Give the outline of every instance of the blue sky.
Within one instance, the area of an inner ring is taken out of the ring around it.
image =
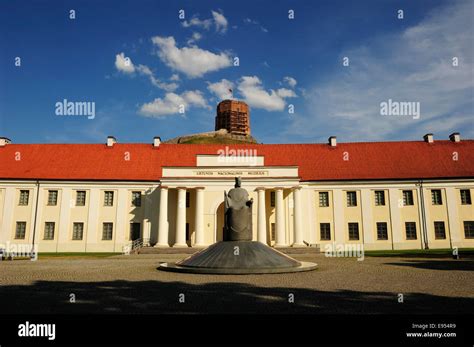
[[[419,140],[425,132],[434,132],[436,138],[446,138],[452,131],[460,131],[463,137],[474,138],[474,23],[474,3],[470,1],[352,1],[348,0],[322,1],[120,1],[27,1],[1,2],[0,10],[0,136],[7,136],[17,143],[103,143],[107,135],[115,135],[119,142],[151,142],[154,135],[166,139],[190,133],[214,130],[215,106],[231,87],[235,97],[250,103],[252,134],[263,143],[292,143],[323,142],[331,135],[336,135],[341,142],[358,141]],[[64,100],[95,102],[95,118],[55,115],[55,104]],[[389,99],[401,102],[420,102],[421,117],[380,115],[380,103]],[[288,10],[294,10],[294,19],[288,19]],[[21,66],[15,66],[15,57],[21,57]],[[349,57],[349,66],[343,66],[343,57]],[[403,10],[403,19],[397,19],[399,9]],[[69,18],[71,8],[75,11],[75,19]],[[185,114],[179,113],[179,105],[184,105]],[[294,105],[294,113],[288,113],[289,105]],[[234,58],[239,57],[239,66],[234,66]],[[181,8],[186,18],[178,18]],[[453,66],[454,56],[459,64]]]

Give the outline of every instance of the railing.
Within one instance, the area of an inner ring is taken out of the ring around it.
[[[141,249],[143,246],[143,241],[140,237],[139,239],[134,240],[129,243],[123,247],[123,253],[125,254],[129,254],[133,252],[133,253],[137,254],[140,248]]]

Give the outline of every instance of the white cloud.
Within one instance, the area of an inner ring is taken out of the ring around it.
[[[190,105],[202,108],[209,108],[207,102],[200,91],[194,90],[196,91],[187,91],[182,94],[183,99],[185,100],[188,105]]]
[[[225,53],[216,54],[200,48],[196,46],[179,48],[176,44],[174,37],[162,37],[156,36],[152,38],[152,42],[158,47],[158,55],[165,64],[173,69],[183,73],[192,78],[200,77],[209,72],[216,71],[231,65],[231,58]]]
[[[171,81],[179,81],[180,79],[179,75],[177,74],[173,74],[170,78]]]
[[[188,39],[187,44],[190,45],[191,45],[202,39],[202,35],[201,34],[197,32],[193,32],[192,37]]]
[[[175,91],[179,86],[178,84],[173,82],[171,83],[166,83],[155,77],[153,73],[148,66],[139,64],[137,67],[137,70],[140,74],[145,75],[149,77],[151,83],[155,86],[168,92]]]
[[[141,75],[147,76],[152,84],[157,87],[166,91],[170,92],[175,90],[180,86],[176,83],[166,83],[155,77],[153,73],[149,67],[145,65],[140,64],[136,66],[133,63],[130,59],[124,56],[124,52],[116,55],[115,65],[118,71],[131,75],[136,72]]]
[[[179,114],[182,108],[186,112],[192,107],[205,108],[209,108],[205,99],[200,91],[194,90],[196,91],[187,91],[179,95],[171,92],[166,94],[163,99],[159,98],[154,99],[152,102],[146,103],[140,107],[139,114],[148,117],[160,118],[168,115]]]
[[[469,0],[436,8],[421,21],[398,34],[380,35],[362,46],[355,47],[341,54],[350,58],[350,67],[340,66],[340,71],[334,74],[331,79],[308,88],[305,93],[307,104],[305,117],[295,114],[293,123],[289,129],[288,135],[305,136],[314,140],[315,133],[326,132],[318,140],[322,140],[331,134],[338,134],[346,141],[401,139],[420,138],[426,132],[432,132],[446,139],[449,132],[458,130],[464,132],[464,136],[474,136],[473,116],[474,66],[472,51],[472,42],[474,42],[474,25],[472,19],[473,4]],[[408,116],[380,116],[380,103],[389,99],[405,102],[420,102],[421,116],[418,120]],[[459,67],[452,66],[452,57],[459,58]]]
[[[126,74],[131,74],[135,72],[135,68],[133,63],[130,58],[126,57],[125,56],[123,52],[116,55],[115,64],[115,68],[116,66],[117,70]]]
[[[276,94],[282,98],[284,98],[297,97],[297,96],[294,91],[286,88],[281,88],[276,91]]]
[[[207,30],[211,27],[212,23],[212,21],[211,19],[201,20],[199,18],[195,17],[190,20],[191,21],[186,21],[186,20],[182,22],[182,26],[186,28],[192,27],[193,26],[202,28]]]
[[[223,14],[215,11],[211,11],[214,21],[216,29],[217,32],[224,33],[227,31],[228,23],[227,19],[225,18]]]
[[[219,82],[211,83],[208,82],[208,86],[207,88],[210,92],[214,94],[221,100],[229,99],[232,95],[232,94],[229,89],[233,90],[234,86],[232,82],[225,79],[223,79]]]
[[[186,28],[197,27],[202,29],[209,30],[214,23],[216,31],[220,33],[226,33],[228,26],[228,21],[222,12],[212,11],[211,10],[212,18],[202,20],[197,17],[193,17],[190,21],[182,21],[182,26]]]
[[[284,78],[284,82],[285,82],[292,88],[294,88],[297,84],[297,82],[295,78],[289,76],[285,76]]]
[[[263,89],[261,80],[256,76],[243,76],[238,85],[238,89],[244,98],[244,99],[251,107],[264,109],[268,111],[282,111],[287,103],[283,100],[287,97],[292,97],[296,96],[293,91],[283,88],[279,89],[276,93],[274,90],[267,91]]]
[[[244,18],[243,21],[246,24],[250,24],[259,26],[262,32],[268,33],[270,31],[267,28],[261,25],[260,24],[258,21],[251,19],[247,17],[248,18]]]

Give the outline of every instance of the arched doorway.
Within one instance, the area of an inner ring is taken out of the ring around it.
[[[223,241],[223,237],[224,219],[224,202],[222,202],[218,207],[216,210],[216,242]]]

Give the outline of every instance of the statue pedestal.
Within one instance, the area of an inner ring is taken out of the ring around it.
[[[277,250],[257,241],[223,241],[212,245],[205,249],[198,252],[187,258],[176,263],[162,263],[159,267],[160,270],[186,273],[217,274],[245,274],[286,273],[308,271],[316,269],[317,264],[308,262],[300,262]]]

